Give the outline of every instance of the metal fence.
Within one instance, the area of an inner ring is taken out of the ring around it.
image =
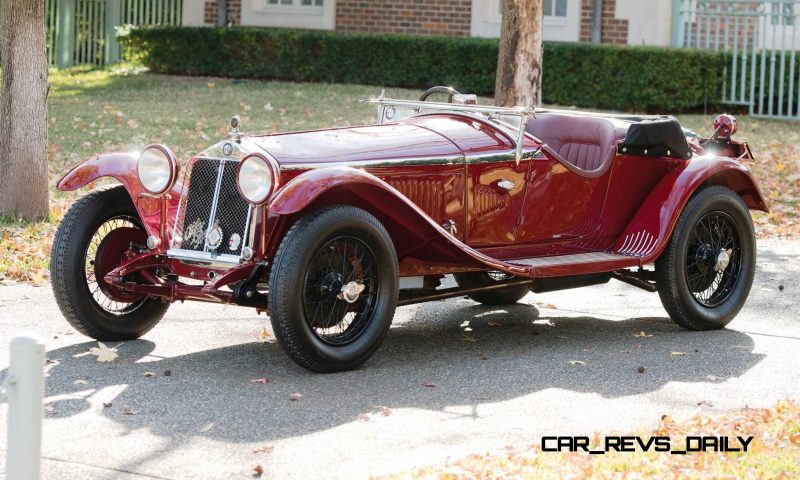
[[[751,115],[771,118],[800,119],[800,66],[797,51],[800,46],[800,31],[797,25],[800,20],[800,0],[674,0],[676,4],[673,21],[673,42],[674,46],[708,49],[725,53],[728,57],[723,92],[719,92],[723,103],[748,106]]]
[[[62,68],[84,64],[101,66],[122,60],[122,52],[116,37],[117,27],[128,25],[138,26],[157,25],[181,25],[183,0],[45,0],[45,29],[48,64]]]

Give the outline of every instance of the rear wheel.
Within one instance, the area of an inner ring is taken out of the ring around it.
[[[332,206],[312,213],[302,218],[286,233],[276,254],[269,281],[269,305],[271,322],[279,344],[296,363],[310,370],[321,373],[350,370],[365,362],[381,344],[390,327],[396,306],[398,293],[398,263],[393,244],[386,230],[374,216],[363,210],[349,206]]]
[[[687,204],[677,223],[668,246],[656,262],[656,280],[660,298],[669,315],[678,325],[691,330],[721,329],[730,322],[742,308],[751,288],[755,270],[756,254],[756,243],[752,221],[747,207],[736,193],[726,187],[712,186],[699,191]]]
[[[158,300],[126,292],[104,281],[104,276],[126,260],[126,253],[132,245],[144,246],[146,239],[146,234],[128,193],[121,185],[97,189],[82,197],[71,206],[58,228],[52,250],[50,267],[53,292],[62,313],[69,323],[81,333],[100,341],[119,341],[139,338],[157,324],[167,310],[169,305]]]
[[[503,289],[472,293],[466,295],[471,299],[479,303],[490,305],[504,305],[516,303],[528,294],[530,290],[528,286],[518,286]],[[512,280],[516,276],[497,271],[490,271],[486,272],[478,272],[458,273],[454,275],[456,281],[460,287],[478,287],[485,286],[507,281]]]

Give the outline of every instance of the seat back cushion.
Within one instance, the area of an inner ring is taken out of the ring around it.
[[[604,167],[606,163],[611,160],[618,135],[613,123],[606,119],[593,117],[583,117],[564,114],[543,113],[530,120],[527,126],[527,131],[541,140],[568,162],[576,167],[586,171],[595,171]]]

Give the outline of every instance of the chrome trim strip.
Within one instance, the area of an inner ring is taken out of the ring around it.
[[[214,254],[210,252],[201,252],[192,250],[176,249],[170,249],[166,252],[168,258],[181,261],[196,262],[200,262],[206,264],[219,266],[230,267],[240,264],[240,257],[235,255],[225,254]]]
[[[489,163],[493,163],[513,161],[515,158],[515,152],[511,149],[510,151],[502,152],[485,153],[466,157],[466,163],[470,164]]]
[[[181,206],[183,202],[184,196],[188,196],[188,189],[186,184],[186,180],[188,176],[189,169],[187,167],[183,173],[183,179],[181,185],[181,193],[179,197],[178,206],[174,220],[173,230],[172,235],[170,239],[170,247],[175,246],[175,239],[177,235],[178,226],[178,222],[180,217],[181,210]]]
[[[253,214],[253,205],[248,203],[248,209],[246,222],[242,236],[242,244],[239,249],[240,255],[242,251],[245,246],[250,246],[250,239],[249,230],[251,218]]]
[[[212,204],[206,231],[204,237],[204,246],[203,250],[207,253],[209,247],[207,237],[208,233],[213,227],[218,205],[218,199],[221,189],[221,185],[224,171],[225,161],[220,161],[217,176]]]
[[[460,155],[455,156],[451,156],[431,158],[400,158],[376,160],[371,160],[355,162],[304,163],[290,164],[277,162],[282,170],[290,171],[293,170],[305,170],[335,167],[353,167],[351,168],[417,165],[453,165],[460,164],[465,158]]]

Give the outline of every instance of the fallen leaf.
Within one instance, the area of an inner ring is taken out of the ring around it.
[[[789,438],[790,442],[794,444],[800,445],[800,433],[794,433],[796,434],[792,434]]]
[[[144,375],[145,377],[150,378],[156,377],[157,374],[156,373],[151,371],[148,371],[144,373]]]
[[[489,321],[488,324],[488,326],[503,326],[503,324],[499,322],[493,321]]]
[[[108,347],[103,343],[98,341],[98,347],[92,348],[89,353],[97,356],[97,361],[102,362],[109,363],[114,361],[118,356],[117,349]]]
[[[72,382],[76,385],[87,385],[88,383],[88,381],[80,379],[79,379]]]
[[[268,330],[265,327],[260,334],[260,338],[265,339],[267,339],[271,337],[271,336]]]
[[[111,402],[103,402],[102,404],[104,408],[109,408],[114,404]]]
[[[646,370],[645,367],[641,366],[639,367],[638,368],[638,373],[643,374],[641,373],[645,373]]]
[[[274,450],[274,446],[270,444],[257,448],[253,450],[253,453],[263,453],[267,454],[273,451]]]
[[[383,416],[390,416],[392,413],[391,409],[387,408],[389,407],[382,406],[378,406],[378,412]]]
[[[467,331],[462,330],[461,332],[462,336],[461,341],[473,342],[477,342],[478,340],[477,338],[473,336],[466,332]]]
[[[288,399],[291,401],[296,401],[300,399],[303,395],[300,393],[291,393],[293,394],[289,394]]]
[[[643,331],[633,335],[635,336],[633,337],[642,338],[650,338],[654,336],[651,334],[647,334]]]
[[[722,380],[722,378],[714,375],[707,375],[706,378],[707,380],[712,381]]]
[[[260,476],[264,473],[264,470],[262,465],[260,464],[256,464],[254,468],[253,468],[255,475]]]
[[[668,354],[671,356],[684,356],[688,354],[686,352],[672,351]]]
[[[583,361],[575,360],[570,360],[568,363],[571,365],[585,365],[587,364]]]
[[[213,88],[217,85],[213,82],[208,82],[207,85],[208,88]]]
[[[437,385],[433,383],[423,383],[422,386],[425,387],[429,388],[433,388],[437,387]]]
[[[253,379],[249,381],[252,383],[265,384],[269,382],[269,379],[265,377],[263,378]]]
[[[128,406],[124,406],[123,409],[123,414],[126,415],[137,415],[141,412],[138,410],[136,410]]]
[[[171,376],[171,371],[172,370],[168,369],[164,371],[163,375],[166,376]]]

